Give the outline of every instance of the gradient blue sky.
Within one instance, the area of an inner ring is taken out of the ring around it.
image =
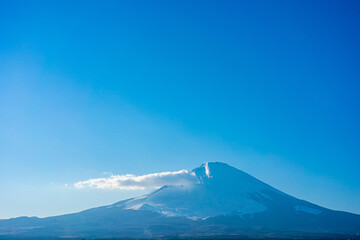
[[[195,168],[205,161],[221,161],[243,170],[277,188],[297,197],[334,209],[360,213],[360,30],[360,5],[358,1],[0,1],[0,219],[25,215],[46,216],[72,212],[107,204],[145,192],[143,191],[76,189],[64,185],[87,179],[129,173],[138,175],[156,172]]]

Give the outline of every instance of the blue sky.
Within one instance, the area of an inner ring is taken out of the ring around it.
[[[104,177],[114,174],[133,174],[137,175],[194,168],[207,161],[221,161],[243,170],[279,189],[297,197],[334,209],[360,213],[360,67],[360,30],[360,4],[355,1],[102,1],[0,1],[0,183],[0,218],[28,215],[45,216],[77,211],[110,203],[146,192],[146,190],[116,190],[74,189],[73,183],[92,178]]]

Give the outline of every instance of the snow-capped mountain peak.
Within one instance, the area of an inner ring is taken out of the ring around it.
[[[242,171],[220,162],[205,163],[191,171],[183,170],[185,181],[175,185],[166,185],[149,194],[118,202],[112,205],[90,209],[77,213],[45,218],[19,218],[0,221],[0,235],[7,235],[14,239],[20,236],[30,237],[45,236],[61,236],[114,237],[132,237],[150,238],[155,235],[172,237],[211,236],[252,236],[256,238],[271,236],[308,239],[312,236],[323,239],[348,239],[347,235],[342,238],[338,238],[338,234],[352,234],[357,240],[360,229],[360,215],[330,210],[290,196],[262,182]]]
[[[114,204],[114,206],[126,209],[141,210],[149,210],[161,213],[168,216],[184,216],[192,218],[204,218],[219,215],[229,215],[233,214],[242,215],[265,211],[267,207],[263,200],[272,198],[266,194],[270,192],[276,193],[278,191],[247,174],[222,162],[210,162],[204,164],[188,173],[195,176],[198,181],[194,181],[194,183],[189,185],[167,185],[149,194],[136,198]]]

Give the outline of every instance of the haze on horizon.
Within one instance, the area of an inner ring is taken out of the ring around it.
[[[108,179],[112,176],[133,176],[128,179],[166,172],[184,174],[181,170],[190,170],[206,162],[221,161],[240,169],[286,193],[328,208],[360,214],[360,93],[360,31],[360,4],[356,1],[207,1],[153,1],[111,1],[0,1],[0,196],[0,219],[22,216],[48,216],[80,211],[88,208],[105,205],[148,192],[161,185],[162,181],[134,188],[108,189],[78,188],[73,185],[91,179]]]

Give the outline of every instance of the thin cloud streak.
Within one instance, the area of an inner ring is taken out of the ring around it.
[[[132,174],[120,175],[113,175],[107,178],[96,178],[78,182],[73,185],[79,189],[87,188],[104,189],[132,190],[141,190],[149,188],[157,188],[161,187],[165,185],[187,185],[196,182],[197,180],[194,173],[192,173],[187,170],[179,170],[181,171],[168,172],[154,173],[145,175],[137,176]]]

